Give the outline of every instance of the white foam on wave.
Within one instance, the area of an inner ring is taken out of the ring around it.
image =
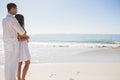
[[[43,42],[30,42],[30,44],[29,42],[30,46],[34,46],[45,47],[83,47],[94,48],[98,47],[96,48],[103,48],[105,47],[110,48],[115,48],[120,47],[120,44],[111,44],[105,43],[107,44],[99,43],[57,43]]]

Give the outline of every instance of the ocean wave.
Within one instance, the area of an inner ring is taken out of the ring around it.
[[[118,41],[113,41],[112,44],[120,44],[120,42]]]
[[[31,46],[44,47],[82,47],[95,48],[107,48],[105,47],[110,48],[115,48],[120,47],[120,42],[118,41],[114,41],[110,43],[101,43],[95,42],[97,43],[93,42],[95,43],[91,42],[92,43],[89,42],[85,42],[87,43],[84,42],[79,43],[81,42],[29,42],[30,47]],[[3,51],[3,43],[4,42],[0,41],[0,51]]]
[[[39,47],[37,46],[42,47],[82,47],[95,48],[105,48],[103,47],[111,48],[115,48],[120,47],[120,44],[116,43],[112,44],[105,43],[107,44],[99,43],[53,43],[47,42],[49,43],[45,42],[30,42],[29,45],[31,46],[35,46]]]

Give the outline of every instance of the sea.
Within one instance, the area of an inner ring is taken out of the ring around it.
[[[67,43],[65,42],[70,43],[110,43],[111,44],[116,43],[120,43],[120,34],[37,34],[35,35],[30,35],[31,37],[30,41],[33,42],[44,42],[59,43]]]
[[[101,54],[94,55],[96,54],[89,54],[85,55],[82,53],[91,50],[103,49],[110,48],[115,48],[120,47],[120,34],[30,34],[30,39],[28,45],[29,43],[29,48],[31,56],[31,61],[33,64],[40,63],[47,63],[70,62],[79,62],[90,61],[95,62],[93,61],[102,62],[120,62],[120,53],[118,50],[114,55],[112,54],[105,54],[104,52],[103,56],[101,52]],[[5,58],[4,54],[3,37],[4,36],[0,35],[0,65],[3,65],[4,63],[4,58]],[[104,58],[106,59],[101,59]],[[79,57],[78,55],[79,53]]]

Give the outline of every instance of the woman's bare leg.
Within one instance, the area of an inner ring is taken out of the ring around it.
[[[25,80],[26,75],[29,68],[30,62],[30,60],[26,61],[25,60],[25,65],[23,69],[22,78],[22,80]]]
[[[18,70],[17,75],[18,80],[21,80],[21,72],[22,62],[19,62],[18,66]]]

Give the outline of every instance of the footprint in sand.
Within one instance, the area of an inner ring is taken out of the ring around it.
[[[79,75],[80,73],[80,71],[78,71],[74,73],[70,73],[73,75]]]
[[[74,74],[78,76],[79,76],[80,72],[81,71],[78,71]],[[73,78],[69,78],[69,80],[76,80]]]
[[[69,78],[69,80],[76,80],[73,78]]]
[[[78,71],[77,74],[78,76],[80,73],[80,71]]]
[[[51,74],[49,77],[51,78],[57,75],[55,74]]]

